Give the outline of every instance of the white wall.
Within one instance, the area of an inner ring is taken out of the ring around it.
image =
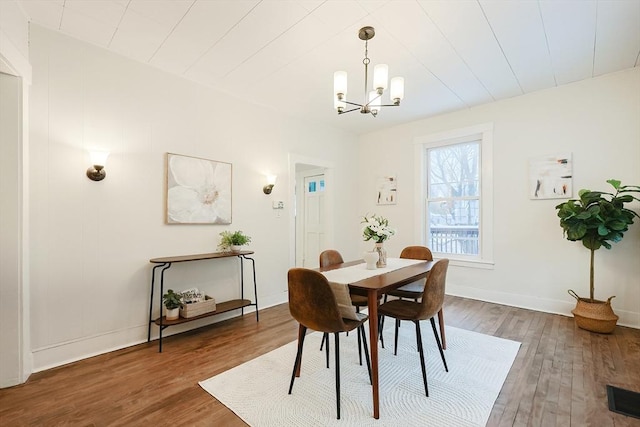
[[[572,288],[582,295],[589,295],[589,252],[580,243],[564,240],[554,207],[562,200],[529,200],[527,189],[528,158],[572,151],[574,164],[573,174],[574,198],[580,188],[608,191],[606,179],[615,178],[626,184],[640,185],[640,67],[630,70],[432,118],[366,135],[360,137],[360,212],[377,213],[388,217],[399,232],[385,244],[390,255],[398,254],[403,247],[420,241],[419,233],[414,228],[414,220],[420,209],[414,202],[414,138],[489,122],[494,124],[493,152],[494,188],[494,268],[489,270],[463,267],[450,267],[447,293],[568,315],[576,303],[566,292]],[[640,327],[640,221],[636,220],[625,237],[610,250],[602,249],[596,252],[595,273],[596,298],[603,299],[616,294],[613,305],[621,324]],[[375,175],[398,174],[398,204],[387,206],[374,205]],[[636,202],[629,207],[640,213],[640,204]]]
[[[286,301],[286,272],[289,267],[289,154],[322,159],[335,165],[336,203],[347,212],[356,211],[356,138],[346,133],[288,119],[266,109],[252,105],[37,26],[32,26],[30,51],[33,76],[31,103],[31,205],[32,343],[35,371],[146,340],[151,268],[149,258],[216,251],[220,231],[241,229],[252,237],[251,249],[255,251],[260,304],[261,308]],[[233,221],[232,226],[164,225],[164,185],[166,151],[233,163]],[[198,285],[220,301],[239,296],[236,259],[178,264],[167,271],[165,288],[183,289]],[[343,215],[334,216],[336,244],[352,257],[358,252],[357,232]],[[91,147],[111,150],[104,181],[94,183],[85,177]],[[263,194],[264,174],[269,171],[279,176],[271,197]],[[285,210],[279,218],[270,203],[274,200],[286,201]],[[180,331],[178,327],[165,330],[169,333]]]

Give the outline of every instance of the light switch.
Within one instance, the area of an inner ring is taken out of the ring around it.
[[[284,209],[284,202],[282,201],[273,201],[272,204],[272,208],[275,209]]]

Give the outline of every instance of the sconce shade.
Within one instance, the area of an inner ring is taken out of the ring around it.
[[[101,166],[105,168],[107,159],[110,153],[107,151],[91,151],[90,154],[91,164]]]

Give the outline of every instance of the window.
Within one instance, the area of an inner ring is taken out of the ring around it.
[[[424,245],[428,246],[436,257],[446,257],[456,261],[478,263],[492,263],[492,197],[491,144],[492,124],[487,124],[461,130],[418,138],[416,147],[418,160],[417,177],[420,181],[419,190],[420,207],[419,222],[420,238]]]
[[[427,179],[426,211],[427,245],[433,252],[452,254],[477,256],[479,252],[478,242],[480,219],[480,141],[474,141],[426,149]]]

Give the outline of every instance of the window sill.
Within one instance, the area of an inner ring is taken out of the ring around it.
[[[452,258],[447,256],[447,254],[434,254],[434,258],[437,259],[448,258],[450,261],[450,266],[481,269],[493,270],[495,265],[493,261],[481,260],[459,259]]]

